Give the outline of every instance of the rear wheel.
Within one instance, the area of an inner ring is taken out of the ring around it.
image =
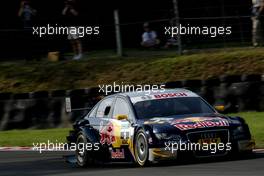
[[[147,138],[144,131],[143,130],[139,130],[136,135],[135,146],[135,157],[137,164],[141,166],[145,166],[148,162],[149,150],[147,140]]]
[[[76,143],[77,144],[76,153],[75,153],[77,161],[77,164],[82,167],[86,167],[94,163],[93,160],[94,162],[94,160],[91,155],[91,151],[89,151],[85,150],[85,147],[88,142],[88,141],[84,133],[80,132],[82,133],[79,133]]]

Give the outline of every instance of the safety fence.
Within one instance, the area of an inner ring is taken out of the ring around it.
[[[123,48],[140,48],[141,38],[143,31],[143,23],[149,22],[152,29],[156,31],[161,42],[160,49],[166,46],[170,37],[164,34],[165,32],[164,27],[169,26],[175,26],[175,20],[184,26],[215,27],[231,27],[231,35],[219,35],[215,37],[208,35],[181,35],[181,46],[177,43],[171,46],[177,52],[177,47],[181,47],[183,50],[188,49],[239,46],[251,45],[252,32],[251,9],[251,0],[235,0],[231,1],[223,0],[214,1],[206,0],[201,0],[197,1],[191,0],[186,1],[181,0],[177,0],[177,6],[173,5],[174,0],[160,2],[158,1],[149,3],[144,1],[139,3],[135,2],[125,2],[119,1],[114,5],[108,2],[104,8],[101,4],[90,4],[84,0],[81,7],[82,17],[80,17],[80,23],[82,26],[97,25],[100,27],[100,35],[96,36],[87,36],[81,39],[83,44],[83,49],[86,51],[101,49],[116,49],[116,25],[114,19],[114,13],[115,9],[119,9],[119,16],[120,36]],[[41,38],[36,36],[32,36],[32,31],[24,31],[22,27],[10,28],[7,24],[7,28],[0,28],[0,37],[3,44],[1,52],[1,60],[5,60],[9,58],[18,59],[30,59],[46,55],[50,51],[58,51],[63,54],[71,51],[71,47],[66,35],[62,36],[46,36]],[[36,3],[36,9],[39,8],[39,16],[36,21],[36,25],[59,24],[63,23],[60,11],[61,6],[58,2],[56,6],[48,11],[41,10],[42,6],[39,4],[48,4],[43,2]],[[20,20],[16,19],[17,23]]]

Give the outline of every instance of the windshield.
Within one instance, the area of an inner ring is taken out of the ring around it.
[[[214,110],[206,103],[199,97],[186,97],[182,98],[170,98],[168,99],[150,100],[138,102],[134,104],[135,110],[139,119],[147,119],[157,117],[164,117],[176,115],[192,114],[209,113],[214,113]]]

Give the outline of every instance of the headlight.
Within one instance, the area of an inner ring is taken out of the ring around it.
[[[241,135],[243,138],[245,131],[243,127],[243,126],[239,126],[237,127],[233,130],[233,134],[235,138],[241,138]]]
[[[234,131],[234,133],[244,133],[244,128],[242,126],[238,126]]]
[[[177,142],[181,140],[181,136],[179,135],[173,134],[161,133],[157,133],[155,134],[157,138],[157,139],[162,140],[168,140]]]
[[[166,139],[168,137],[167,133],[158,133],[154,135],[158,138],[157,139],[161,140],[162,139]]]

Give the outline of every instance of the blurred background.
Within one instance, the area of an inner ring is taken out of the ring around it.
[[[252,30],[251,13],[252,4],[251,0],[177,0],[178,15],[175,16],[175,8],[173,0],[159,1],[152,1],[148,0],[142,1],[124,1],[118,0],[108,1],[104,0],[92,1],[78,0],[76,4],[80,14],[78,18],[80,25],[87,26],[100,26],[100,36],[89,36],[82,39],[84,51],[103,49],[116,49],[116,43],[115,24],[113,11],[119,9],[120,27],[122,38],[122,43],[124,48],[140,48],[141,36],[143,32],[143,22],[149,22],[152,29],[156,31],[160,40],[162,45],[165,45],[167,39],[164,33],[164,26],[171,26],[171,20],[178,18],[180,23],[183,25],[191,24],[193,26],[232,26],[232,35],[213,38],[207,36],[195,35],[182,37],[182,49],[189,49],[238,46],[247,46],[251,45]],[[17,16],[19,10],[21,1],[16,0],[4,1],[1,4],[2,9],[0,13],[1,24],[0,25],[0,37],[2,42],[0,43],[1,60],[8,59],[24,59],[29,57],[46,55],[48,51],[52,51],[69,52],[71,48],[67,41],[67,37],[57,36],[44,36],[42,39],[24,32],[22,19]],[[37,12],[33,19],[33,26],[45,26],[48,24],[63,24],[64,19],[61,13],[64,7],[64,0],[59,0],[55,1],[49,0],[30,0],[30,4]]]
[[[62,13],[65,6],[65,0],[31,0],[29,1],[12,0],[1,2],[0,20],[0,131],[8,132],[0,132],[0,145],[5,146],[31,145],[36,136],[40,136],[38,142],[54,135],[54,131],[39,131],[35,133],[34,129],[51,129],[58,128],[59,139],[63,142],[72,123],[84,116],[104,95],[98,93],[98,85],[116,83],[141,84],[165,84],[167,88],[187,88],[199,94],[211,104],[224,106],[224,113],[235,116],[243,116],[248,122],[257,140],[257,147],[264,147],[263,119],[264,113],[264,51],[261,45],[252,46],[252,33],[253,29],[252,16],[253,5],[251,0],[140,0],[111,0],[100,0],[94,1],[76,0],[75,8],[79,14],[75,21],[81,26],[100,26],[100,35],[86,36],[80,39],[83,52],[82,59],[76,61],[71,59],[73,54],[73,49],[67,35],[63,36],[46,35],[42,37],[32,35],[32,26],[64,25],[66,20]],[[167,47],[168,37],[164,35],[164,27],[178,24],[194,26],[215,26],[232,27],[232,34],[213,37],[202,35],[187,35],[177,36],[173,45]],[[148,22],[151,29],[155,31],[159,40],[159,47],[145,48],[141,46],[142,36],[144,32],[143,24]],[[65,97],[70,97],[72,101],[72,108],[81,110],[70,113],[65,112]],[[263,17],[260,13],[253,22],[258,22],[263,25]],[[15,129],[28,129],[22,132],[20,131],[8,131]],[[19,141],[26,136],[30,136],[26,140]],[[262,32],[263,26],[259,25]],[[39,133],[44,135],[35,135]]]

